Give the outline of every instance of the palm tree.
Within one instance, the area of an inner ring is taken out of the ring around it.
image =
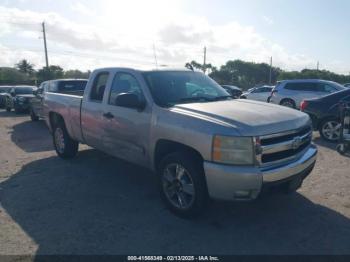
[[[15,65],[16,67],[19,71],[28,75],[32,75],[34,72],[34,65],[30,63],[25,59],[22,60]]]

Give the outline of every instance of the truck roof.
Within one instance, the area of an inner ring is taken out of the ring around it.
[[[125,67],[107,67],[103,68],[99,68],[94,70],[95,71],[114,70],[128,70],[142,72],[152,72],[167,71],[171,72],[178,71],[186,71],[191,72],[191,70],[186,68],[176,68],[164,67],[148,69],[141,69]],[[195,72],[197,71],[196,69]],[[200,72],[199,70],[198,72]]]

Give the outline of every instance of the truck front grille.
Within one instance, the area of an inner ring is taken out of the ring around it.
[[[258,161],[261,166],[267,166],[276,164],[291,160],[295,158],[309,146],[311,142],[312,138],[312,131],[311,126],[307,126],[300,129],[288,132],[281,133],[264,136],[260,137],[260,144],[257,157]]]

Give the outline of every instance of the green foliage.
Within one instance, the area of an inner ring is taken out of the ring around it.
[[[65,71],[64,74],[63,78],[81,79],[88,79],[91,72],[89,72],[91,71],[83,72],[79,70],[67,70],[69,71]]]
[[[43,82],[44,81],[56,79],[62,78],[64,73],[63,69],[60,66],[52,65],[47,68],[48,67],[43,67],[43,68],[38,70],[37,75],[37,76],[39,83]]]
[[[265,63],[257,63],[247,62],[240,60],[235,60],[233,61],[229,61],[224,65],[221,66],[219,70],[214,69],[209,75],[220,84],[226,84],[235,85],[240,87],[246,89],[253,87],[257,85],[269,84],[269,78],[270,66]],[[282,71],[281,68],[273,67],[271,76],[272,76],[271,82],[274,83],[276,82],[277,78]]]
[[[33,75],[33,74],[35,71],[33,67],[34,67],[34,65],[30,63],[25,59],[24,59],[20,61],[15,65],[19,72],[26,74],[30,76]]]
[[[34,85],[35,83],[35,79],[34,79],[27,74],[23,73],[18,70],[14,68],[4,67],[0,67],[0,85],[10,85],[23,84],[27,84]]]

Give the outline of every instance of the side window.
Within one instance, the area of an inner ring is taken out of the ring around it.
[[[323,88],[322,92],[326,92],[331,93],[336,91],[338,90],[331,85],[329,84],[323,84]]]
[[[142,98],[142,93],[140,85],[136,78],[132,75],[128,73],[116,73],[116,74],[113,80],[112,86],[110,92],[108,104],[115,105],[115,101],[117,96],[123,93],[132,93],[136,94],[139,98]]]
[[[103,72],[101,73],[100,73],[95,77],[92,88],[90,94],[90,99],[97,102],[101,102],[103,99],[103,97],[107,82],[109,74],[108,72]]]

